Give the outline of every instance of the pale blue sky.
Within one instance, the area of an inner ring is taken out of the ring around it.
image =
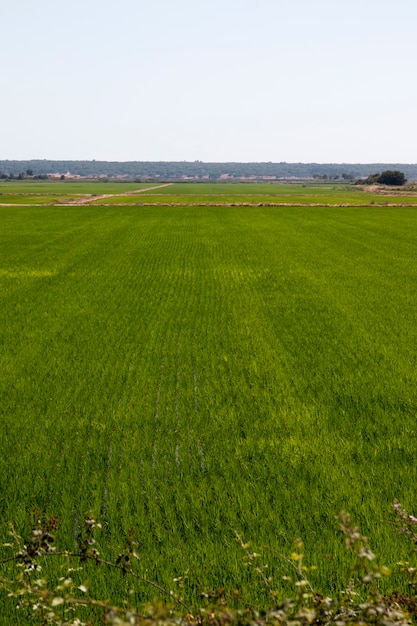
[[[417,0],[243,0],[117,0],[22,0],[5,4],[1,11],[1,35],[0,159],[193,160],[214,161],[417,162]]]

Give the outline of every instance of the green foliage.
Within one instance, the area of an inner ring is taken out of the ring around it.
[[[401,186],[405,184],[406,180],[404,173],[400,171],[396,170],[384,170],[381,174],[377,173],[371,175],[364,181],[364,184],[375,184],[375,183],[394,186]]]
[[[75,550],[57,551],[54,533],[58,527],[58,517],[48,518],[35,511],[35,523],[29,536],[24,541],[11,525],[9,534],[12,540],[2,545],[13,554],[0,560],[0,593],[6,597],[6,610],[15,623],[50,624],[57,626],[90,626],[103,623],[115,626],[132,626],[160,624],[183,626],[193,624],[213,626],[234,625],[247,626],[286,625],[302,626],[312,624],[319,626],[333,624],[340,626],[371,624],[380,626],[409,625],[412,617],[417,618],[417,598],[414,593],[402,595],[392,590],[387,593],[381,590],[380,580],[392,576],[390,568],[378,564],[366,538],[347,513],[339,513],[340,530],[344,533],[346,547],[356,556],[350,579],[344,591],[331,597],[316,592],[309,579],[309,573],[317,568],[305,565],[303,543],[298,539],[290,556],[278,555],[291,569],[282,579],[290,584],[291,594],[284,599],[282,595],[282,584],[273,578],[262,554],[252,551],[249,543],[245,543],[239,532],[234,533],[243,553],[242,566],[254,574],[254,583],[266,589],[268,601],[263,605],[253,605],[236,589],[230,594],[223,588],[201,593],[199,602],[189,607],[181,597],[187,576],[174,579],[179,592],[166,589],[144,576],[141,572],[138,544],[131,532],[121,553],[112,560],[103,559],[97,547],[96,534],[102,530],[102,525],[91,516],[86,519]],[[91,590],[91,582],[86,577],[86,566],[91,562],[106,573],[113,571],[129,581],[129,590],[126,597],[118,604],[96,596]],[[409,535],[415,552],[417,518],[411,515],[400,505],[396,503],[397,531]],[[137,602],[138,587],[147,587],[157,594],[152,601]],[[45,576],[44,565],[50,560],[57,564],[60,576]],[[413,585],[416,570],[407,563],[401,570],[407,581]]]
[[[365,184],[376,184],[380,182],[380,178],[381,174],[379,173],[375,173],[371,175],[367,177],[368,178],[364,181],[362,182]]]
[[[404,185],[406,181],[404,173],[399,171],[387,170],[380,175],[379,179],[379,183],[383,184],[396,186],[400,186]]]

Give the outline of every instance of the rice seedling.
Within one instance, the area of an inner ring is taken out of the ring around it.
[[[26,532],[33,507],[60,517],[63,545],[77,544],[85,511],[92,511],[104,521],[100,548],[104,556],[124,542],[126,529],[136,528],[143,573],[169,590],[173,579],[190,571],[183,593],[189,601],[208,588],[240,589],[249,602],[264,597],[245,568],[233,532],[287,554],[295,537],[303,537],[307,559],[319,567],[320,578],[311,572],[312,583],[325,593],[338,588],[343,551],[334,537],[334,512],[348,508],[373,540],[387,566],[401,557],[401,542],[380,524],[388,504],[397,498],[410,508],[416,496],[415,423],[416,266],[415,212],[413,208],[201,207],[183,205],[179,207],[92,206],[50,207],[1,207],[0,294],[2,456],[1,519],[14,522],[18,533]],[[126,592],[126,585],[98,574],[94,582],[103,597]],[[279,560],[271,565],[271,575],[279,578],[287,572]]]

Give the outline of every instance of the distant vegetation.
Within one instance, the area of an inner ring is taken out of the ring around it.
[[[406,180],[404,173],[400,171],[396,170],[384,170],[381,174],[377,173],[369,175],[365,181],[362,182],[365,184],[381,184],[393,186],[401,186],[405,184]]]
[[[408,179],[417,179],[417,164],[335,164],[270,162],[260,163],[205,163],[201,161],[187,162],[146,162],[68,161],[36,160],[22,161],[2,160],[0,164],[0,176],[11,176],[21,179],[31,175],[37,177],[49,174],[63,175],[69,174],[87,177],[113,177],[177,179],[187,177],[191,178],[217,180],[224,178],[268,178],[272,179],[293,178],[312,178],[326,180],[350,180],[365,178],[374,172],[386,169],[403,171]]]

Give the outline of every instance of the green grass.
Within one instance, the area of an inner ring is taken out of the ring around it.
[[[259,194],[284,194],[292,196],[295,193],[301,192],[306,193],[318,193],[326,195],[335,190],[340,190],[344,191],[353,189],[351,185],[341,184],[329,185],[297,183],[292,184],[282,183],[255,183],[249,182],[239,183],[216,182],[202,183],[189,182],[185,183],[174,183],[173,186],[158,190],[158,193],[172,193],[173,188],[179,195],[194,194],[204,195],[207,194],[227,194],[236,195]]]
[[[164,205],[173,203],[186,205],[223,204],[293,204],[307,205],[312,204],[356,205],[385,204],[417,204],[417,194],[401,195],[386,195],[366,192],[349,185],[325,185],[238,183],[206,183],[177,183],[133,196],[116,196],[94,202],[98,204],[114,205],[119,204],[155,204]]]
[[[0,181],[0,193],[21,194],[21,193],[32,194],[37,193],[54,195],[55,194],[63,195],[84,194],[119,193],[123,193],[127,191],[133,191],[137,189],[152,187],[155,183],[136,183],[123,181],[117,182],[112,182],[92,181],[87,182],[81,181],[37,181],[28,180],[24,181]]]
[[[25,205],[48,204],[53,204],[66,201],[70,201],[81,196],[75,195],[61,194],[59,193],[46,195],[41,193],[37,194],[32,194],[22,193],[18,194],[2,193],[0,191],[0,204],[21,204]]]
[[[232,537],[235,528],[256,546],[269,545],[287,554],[295,537],[303,537],[308,561],[319,566],[320,579],[315,586],[324,591],[339,586],[344,551],[336,537],[334,515],[342,508],[352,512],[388,566],[402,555],[398,542],[382,523],[394,498],[413,508],[417,472],[415,454],[417,392],[415,382],[417,327],[416,214],[414,208],[369,208],[107,207],[1,207],[0,276],[1,320],[0,380],[2,440],[0,510],[3,521],[15,520],[20,530],[28,526],[33,505],[60,517],[66,544],[75,541],[80,520],[90,508],[104,521],[103,550],[114,553],[130,526],[137,530],[142,567],[146,575],[170,588],[174,577],[190,570],[186,594],[196,598],[201,587],[241,588],[249,602],[259,594],[251,576],[241,566],[241,551]],[[278,558],[270,571],[278,578],[289,570]],[[113,584],[97,577],[105,598]]]
[[[372,204],[384,206],[393,205],[417,205],[417,196],[392,196],[363,193],[341,194],[334,194],[326,197],[316,194],[295,194],[290,197],[283,195],[249,195],[215,194],[196,195],[189,194],[185,195],[173,194],[162,194],[147,192],[128,196],[119,195],[94,201],[92,202],[97,205],[120,205],[127,204],[134,205],[153,204],[164,206],[171,204],[180,205],[193,205],[197,206],[214,205],[256,205],[261,204],[268,205],[285,205],[292,206],[296,205],[307,206],[311,205],[358,206],[368,206]]]
[[[116,183],[88,182],[90,183],[69,181],[67,182],[50,182],[21,181],[17,182],[0,182],[0,204],[19,204],[26,205],[49,204],[62,204],[68,202],[72,202],[83,197],[91,199],[91,196],[105,194],[119,194],[118,198],[118,203],[122,202],[124,198],[130,198],[130,196],[120,196],[120,194],[151,188],[154,184],[130,183],[124,182]]]
[[[258,183],[171,183],[162,187],[157,183],[134,183],[123,181],[116,182],[84,181],[8,181],[0,183],[0,204],[59,204],[85,195],[96,205],[133,205],[154,204],[163,206],[168,204],[187,205],[253,205],[262,204],[319,205],[323,204],[352,206],[359,205],[400,205],[417,204],[417,195],[412,193],[396,195],[366,192],[351,185],[342,184]],[[92,201],[91,195],[113,194],[111,197]],[[147,189],[145,192],[129,195],[123,194]],[[155,191],[147,191],[154,186]]]

